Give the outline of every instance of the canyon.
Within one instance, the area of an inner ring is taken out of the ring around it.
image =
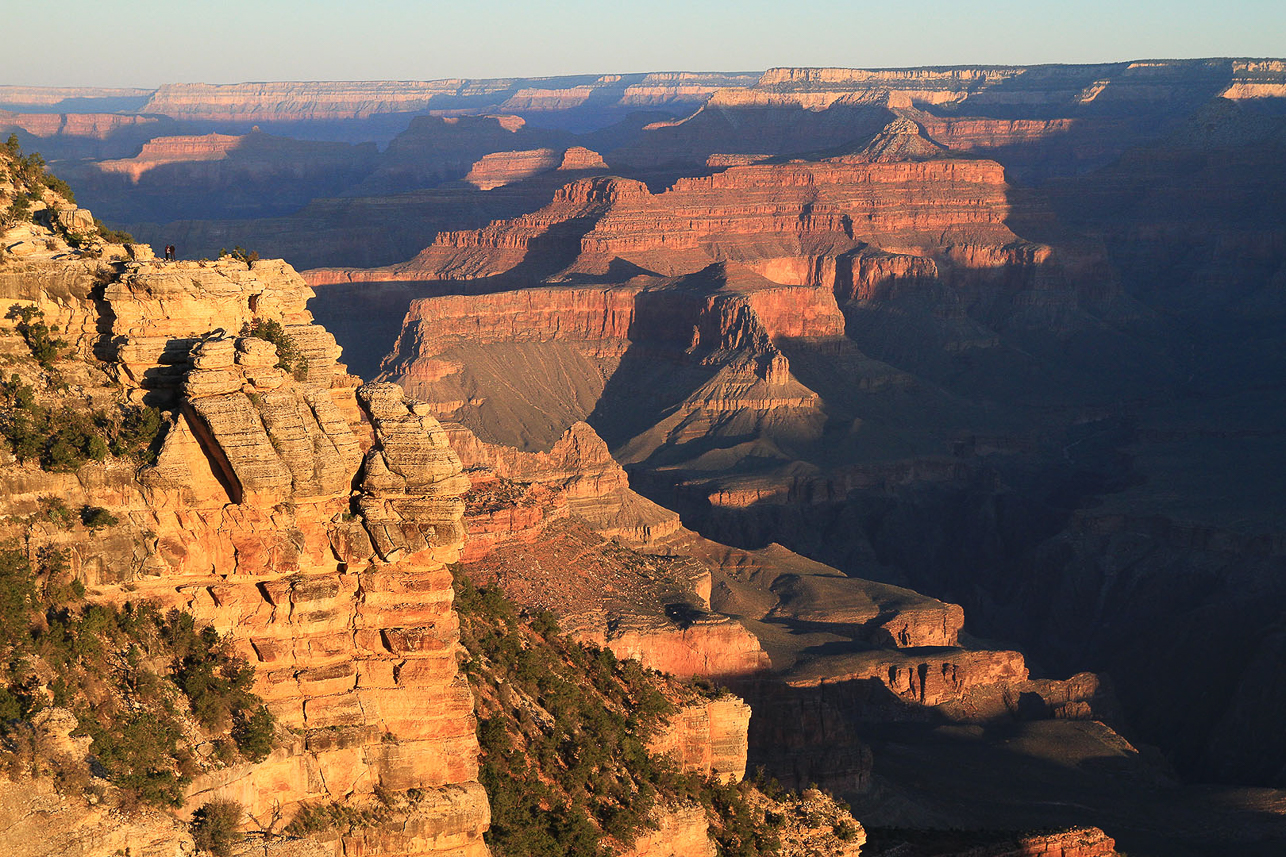
[[[760,75],[630,75],[538,80],[164,86],[153,93],[0,92],[0,127],[51,153],[82,201],[112,223],[195,258],[238,244],[290,262],[186,262],[156,270],[128,256],[104,293],[116,351],[100,353],[139,400],[180,406],[143,501],[118,488],[170,567],[140,591],[226,626],[266,622],[239,646],[288,688],[268,702],[299,729],[329,788],[365,765],[397,788],[438,788],[458,822],[441,842],[475,849],[487,821],[476,794],[460,681],[441,653],[453,646],[447,564],[616,657],[731,687],[737,705],[689,711],[662,744],[703,772],[762,770],[792,789],[817,784],[848,800],[874,854],[1275,854],[1283,838],[1282,648],[1281,407],[1286,220],[1280,155],[1286,142],[1286,63],[1213,59],[1068,66],[769,70]],[[308,356],[299,380],[226,333],[258,318],[279,318]],[[251,806],[325,798],[282,763],[276,780],[211,783]],[[327,648],[347,592],[374,601],[391,592],[354,648]],[[44,301],[47,316],[92,338],[91,287],[81,274],[75,297]],[[401,682],[433,682],[433,717],[399,721]],[[975,842],[932,837],[931,829],[1050,829],[1068,832]],[[704,841],[680,812],[640,852]],[[187,527],[220,546],[196,559],[172,544]],[[313,751],[308,717],[354,734]],[[443,764],[428,770],[393,748],[433,744]],[[266,577],[255,591],[234,588],[243,575]],[[37,259],[40,243],[8,243]],[[373,738],[387,722],[399,744]]]
[[[59,397],[72,409],[156,407],[163,416],[153,455],[140,461],[103,454],[69,471],[35,464],[5,451],[3,537],[29,558],[60,556],[92,610],[149,608],[207,625],[255,670],[255,687],[275,721],[275,745],[260,758],[221,760],[207,741],[174,812],[119,805],[105,783],[83,796],[9,762],[16,738],[5,727],[0,826],[17,854],[191,853],[200,815],[219,802],[235,801],[238,825],[258,832],[255,854],[490,854],[484,839],[492,814],[480,777],[474,692],[460,667],[460,619],[453,607],[453,570],[467,538],[463,519],[472,485],[441,424],[393,383],[365,383],[348,373],[335,340],[306,310],[312,290],[282,261],[159,262],[146,245],[94,243],[61,225],[92,223],[92,216],[45,189],[36,221],[8,227],[0,287],[5,297],[57,323],[59,352],[44,364],[26,352],[30,329],[12,312],[5,321],[5,359],[32,397]],[[727,694],[678,707],[652,738],[651,753],[673,759],[679,770],[735,784],[745,776],[748,705]],[[595,510],[613,500],[651,507],[626,489],[625,475],[591,436],[574,436],[563,455],[567,479],[590,483],[569,493]],[[636,843],[636,853],[712,854],[704,809],[661,805],[656,829]],[[84,756],[92,739],[79,737],[79,713],[57,706],[58,692],[40,686],[51,697],[33,722],[43,746]],[[371,815],[359,823],[290,828],[330,806]],[[68,506],[98,510],[94,526],[40,512]],[[579,444],[601,453],[598,477],[583,472]],[[557,466],[557,455],[526,466],[546,475]],[[830,831],[805,823],[800,833],[806,843]],[[817,798],[838,819],[857,824],[830,800]],[[858,854],[861,827],[856,825],[846,854]],[[678,518],[657,508],[650,514],[676,527]],[[276,343],[252,332],[281,330]]]

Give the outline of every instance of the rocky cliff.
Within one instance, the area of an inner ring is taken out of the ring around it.
[[[1273,390],[1281,375],[1280,60],[1191,60],[1067,66],[874,70],[782,69],[716,94],[684,118],[643,116],[597,133],[574,134],[608,84],[597,79],[518,85],[476,109],[493,117],[421,118],[385,163],[434,188],[398,195],[393,185],[268,221],[210,221],[184,226],[208,248],[271,241],[336,266],[387,265],[376,273],[340,268],[314,274],[328,324],[371,371],[401,332],[387,369],[425,399],[430,413],[465,426],[447,433],[479,456],[464,511],[487,576],[532,609],[562,608],[570,628],[685,671],[731,673],[773,663],[773,683],[743,690],[757,712],[756,761],[803,784],[814,778],[862,797],[865,810],[886,824],[1105,825],[1131,854],[1253,847],[1280,831],[1278,793],[1174,788],[1158,754],[1091,722],[1105,719],[1139,742],[1157,742],[1184,776],[1276,785],[1284,758],[1274,725],[1282,696],[1261,679],[1280,667],[1280,428]],[[567,434],[584,421],[628,469],[632,489],[679,513],[690,531],[644,546],[602,451]],[[45,313],[92,342],[94,319],[46,298]],[[561,130],[542,140],[516,114],[542,108]],[[280,470],[264,464],[266,492],[297,478],[286,456]],[[35,262],[55,253],[27,235],[8,243]],[[248,351],[224,371],[263,374]],[[609,534],[613,514],[630,523]]]
[[[751,714],[750,708],[741,700],[730,695],[718,699],[687,704],[671,717],[664,731],[654,739],[649,748],[653,752],[672,755],[682,769],[731,782],[738,782],[744,777],[747,751],[746,736]]]
[[[164,116],[111,113],[31,113],[0,110],[0,134],[17,133],[31,149],[38,149],[48,158],[83,158],[102,159],[127,157],[136,153],[139,146],[149,140],[174,128],[176,123]]]
[[[356,848],[383,854],[483,854],[489,807],[477,777],[477,747],[470,694],[456,667],[457,624],[447,563],[456,561],[463,543],[461,495],[469,485],[435,420],[419,414],[391,384],[362,387],[335,362],[340,350],[304,309],[311,292],[284,263],[126,263],[102,268],[70,255],[3,271],[9,298],[48,307],[70,334],[71,355],[58,361],[89,401],[153,399],[169,409],[155,462],[137,472],[125,462],[89,463],[71,479],[10,460],[4,467],[7,531],[22,536],[27,551],[65,550],[72,570],[96,603],[146,602],[184,609],[228,638],[257,669],[257,689],[284,731],[266,761],[207,767],[188,788],[188,810],[213,799],[236,799],[250,818],[281,825],[310,805],[339,801],[359,804],[379,789],[420,795],[392,821],[332,838],[335,853]],[[114,523],[107,537],[21,523],[48,493],[110,510]],[[283,353],[269,341],[238,333],[263,321],[279,325],[299,361],[282,369]],[[96,353],[107,373],[80,369]]]
[[[275,745],[263,760],[218,761],[208,749],[183,797],[185,813],[216,801],[235,801],[237,826],[259,828],[264,849],[273,854],[484,854],[490,807],[480,783],[474,698],[457,666],[459,630],[449,566],[461,557],[469,480],[437,420],[393,384],[366,384],[346,373],[335,341],[307,312],[311,289],[281,261],[157,262],[143,246],[116,247],[114,263],[93,261],[108,252],[66,230],[93,220],[53,194],[40,215],[52,224],[11,229],[33,239],[20,264],[7,254],[0,277],[5,294],[56,320],[60,350],[38,364],[24,317],[10,312],[7,357],[44,396],[49,377],[69,379],[86,404],[163,407],[162,431],[143,466],[111,458],[71,473],[49,472],[9,456],[0,473],[6,485],[4,533],[19,535],[32,558],[64,551],[68,568],[91,602],[177,608],[225,636],[230,647],[255,667],[257,690],[278,724]],[[580,425],[549,453],[527,454],[484,445],[457,427],[472,470],[485,467],[495,479],[537,481],[613,536],[651,545],[677,529],[677,517],[630,492],[624,473],[589,427]],[[30,854],[89,853],[104,843],[148,855],[192,847],[188,826],[158,814],[107,830],[106,817],[73,795],[39,834],[29,824],[33,813],[49,814],[47,794],[4,794],[0,820]],[[673,755],[680,769],[735,782],[744,774],[748,707],[727,695],[682,707],[657,737],[653,753]],[[704,813],[689,823],[676,811],[641,848],[710,848]],[[106,533],[39,515],[52,491],[109,521]],[[90,739],[68,738],[76,717],[63,710],[69,725],[54,737],[83,755]],[[275,840],[289,821],[291,840]]]

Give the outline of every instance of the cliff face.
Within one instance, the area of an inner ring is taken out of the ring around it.
[[[521,484],[526,491],[538,490],[541,496],[539,507],[566,508],[566,513],[587,522],[601,535],[640,550],[655,551],[680,529],[678,515],[630,491],[626,472],[612,459],[605,443],[586,423],[577,423],[570,427],[548,452],[525,453],[509,447],[480,442],[472,432],[457,424],[447,424],[448,439],[474,481],[473,507],[478,509],[477,516],[467,515],[469,524],[489,519],[496,511],[490,492],[497,481]],[[471,540],[465,557],[477,559],[485,555],[490,546],[486,540]]]
[[[447,563],[457,560],[463,541],[461,494],[469,487],[441,429],[389,384],[362,387],[335,362],[340,350],[303,308],[311,292],[283,262],[209,264],[132,263],[91,300],[89,272],[61,298],[44,290],[38,277],[23,279],[29,289],[99,322],[79,347],[86,353],[96,347],[128,391],[172,408],[156,462],[137,474],[109,465],[89,465],[83,481],[61,488],[39,471],[6,464],[6,509],[21,511],[52,490],[112,509],[120,522],[108,538],[84,539],[49,528],[30,530],[26,541],[33,552],[50,545],[68,549],[72,567],[97,602],[149,601],[186,610],[227,636],[257,670],[257,688],[288,735],[262,764],[241,764],[202,773],[189,790],[189,809],[213,798],[235,798],[254,819],[290,818],[303,804],[362,800],[377,788],[423,793],[397,820],[332,842],[336,853],[357,848],[375,854],[486,854],[481,837],[489,818],[485,793],[477,783],[477,749],[470,694],[456,667],[457,624]],[[227,333],[253,320],[278,322],[306,356],[307,368],[294,376],[278,367],[279,352],[267,341]]]
[[[200,182],[201,188],[215,188],[238,181],[264,180],[276,174],[287,173],[297,181],[316,181],[316,173],[326,170],[344,170],[351,174],[370,167],[375,155],[375,146],[351,146],[347,144],[299,141],[255,132],[242,135],[217,134],[157,137],[147,141],[137,155],[131,158],[97,163],[97,169],[103,173],[127,176],[136,186],[147,173],[160,170],[156,180],[180,185]],[[206,162],[228,162],[217,165],[188,166],[182,171],[178,165],[193,165]],[[216,169],[241,175],[219,176]]]
[[[624,435],[605,410],[600,429],[614,446],[638,438],[622,455],[633,462],[681,439],[728,430],[728,413],[741,410],[782,416],[780,430],[801,437],[816,436],[818,397],[794,375],[782,340],[839,338],[847,325],[834,299],[874,320],[889,302],[917,303],[946,293],[956,310],[933,323],[962,348],[993,345],[999,337],[990,327],[1054,324],[1068,334],[1098,324],[1081,309],[1111,304],[1112,285],[1091,277],[1101,259],[1020,239],[1006,224],[1012,213],[1001,167],[993,162],[945,159],[881,161],[889,149],[819,162],[735,167],[709,178],[679,180],[670,190],[654,195],[640,182],[609,178],[570,181],[539,211],[477,230],[445,233],[411,262],[385,269],[308,271],[309,282],[422,281],[435,290],[486,290],[489,295],[426,298],[412,306],[385,373],[491,440],[547,446],[572,421],[589,417],[630,357],[666,351],[715,370],[701,378],[659,378],[661,385],[686,384],[685,391],[656,391],[653,380],[643,385],[660,410],[688,400],[668,421]],[[538,360],[541,375],[568,380],[550,386],[548,405],[504,395],[493,374],[531,369]],[[888,134],[923,140],[899,125]]]
[[[394,379],[437,408],[439,414],[464,423],[486,440],[534,450],[549,446],[573,422],[586,419],[597,407],[628,352],[644,349],[689,366],[679,379],[694,386],[678,395],[687,400],[645,444],[721,429],[736,412],[756,412],[766,421],[776,417],[802,424],[803,432],[816,422],[817,397],[791,374],[790,363],[776,343],[796,336],[834,336],[843,329],[843,319],[828,290],[779,285],[735,265],[717,264],[690,276],[653,280],[640,279],[621,286],[531,288],[474,297],[448,296],[414,301],[393,354],[384,363],[384,377]],[[498,379],[507,372],[537,372],[551,379],[537,397],[508,388]],[[674,396],[673,379],[646,395]]]
[[[68,111],[61,121],[67,133],[45,136],[50,120],[31,115],[47,156],[121,160],[134,155],[153,136],[251,130],[252,125],[301,138],[392,141],[375,169],[348,173],[342,181],[316,182],[306,198],[281,205],[282,187],[248,189],[236,206],[221,206],[198,190],[164,207],[119,187],[96,188],[92,204],[151,240],[168,243],[176,231],[196,256],[240,243],[306,266],[388,264],[426,246],[435,230],[427,230],[410,247],[388,237],[406,228],[403,192],[462,179],[479,163],[478,183],[492,186],[545,167],[545,157],[501,154],[581,146],[600,153],[611,172],[648,181],[652,187],[766,156],[807,157],[861,151],[891,119],[913,119],[932,146],[983,155],[1002,163],[1018,183],[1034,184],[1104,166],[1131,147],[1163,136],[1173,124],[1211,98],[1229,99],[1259,110],[1282,93],[1281,62],[1220,59],[1053,66],[896,69],[774,69],[762,75],[686,73],[534,79],[169,85],[121,105],[142,112],[112,119],[105,100],[95,120]],[[274,220],[310,201],[342,196],[378,222],[360,242],[334,235],[317,241],[312,217],[250,225],[245,218]],[[14,91],[11,96],[45,102],[109,97],[86,90]],[[135,122],[100,142],[72,125]],[[466,218],[442,224],[443,231],[471,227]],[[276,164],[282,171],[297,155],[283,151]],[[609,172],[596,161],[576,169]],[[513,127],[527,116],[542,127]]]
[[[138,156],[124,160],[103,162],[98,166],[103,172],[127,175],[136,184],[142,174],[164,163],[210,161],[226,158],[229,151],[239,145],[242,138],[235,135],[211,134],[198,137],[173,137],[155,138],[147,142]]]
[[[107,113],[103,114],[83,113],[17,113],[0,110],[0,128],[15,127],[39,138],[48,138],[57,136],[82,137],[98,140],[104,140],[124,129],[144,129],[148,131],[157,131],[163,122],[163,117],[156,116]]]
[[[14,85],[0,86],[0,103],[9,106],[52,106],[64,101],[84,99],[88,100],[122,98],[146,98],[152,94],[153,90],[134,88],[81,87],[37,87]]]
[[[1227,59],[1137,61],[1092,65],[933,67],[875,70],[835,68],[779,68],[767,70],[753,88],[719,94],[711,103],[793,103],[822,108],[842,99],[886,98],[892,107],[908,107],[914,102],[930,105],[952,104],[1021,110],[1043,105],[1064,110],[1089,107],[1122,116],[1141,104],[1152,106],[1167,98],[1174,102],[1200,101],[1227,92],[1267,92],[1283,75],[1280,60],[1254,61]]]
[[[99,113],[77,112],[59,113],[37,112],[11,112],[0,108],[0,133],[7,138],[11,133],[16,134],[28,149],[40,151],[48,160],[63,159],[106,159],[130,157],[138,152],[140,146],[161,134],[174,133],[179,125],[165,116],[105,112]],[[76,171],[60,164],[59,171],[70,175]]]
[[[144,110],[176,117],[260,122],[358,118],[384,113],[404,113],[425,109],[436,99],[457,97],[472,92],[487,95],[505,89],[509,81],[487,81],[441,80],[418,82],[373,81],[366,82],[288,83],[284,82],[213,85],[209,84],[166,84],[153,93]]]
[[[650,745],[649,751],[659,754],[670,754],[682,769],[729,782],[739,782],[745,774],[747,748],[746,739],[751,712],[749,706],[736,697],[726,696],[715,700],[687,705],[672,716],[666,728]]]
[[[277,745],[261,763],[206,764],[185,794],[188,811],[211,800],[236,800],[246,813],[237,822],[273,832],[313,806],[394,806],[375,820],[312,833],[306,841],[262,842],[270,854],[485,855],[490,812],[481,784],[473,697],[457,666],[459,627],[448,566],[461,558],[468,480],[439,423],[393,384],[359,384],[337,361],[340,350],[304,309],[311,292],[285,264],[121,262],[110,268],[35,258],[0,279],[9,297],[48,307],[76,354],[57,363],[69,378],[95,385],[93,397],[122,387],[126,398],[159,402],[168,412],[156,460],[137,471],[123,462],[87,466],[74,476],[48,474],[10,461],[0,470],[6,489],[6,535],[20,526],[30,552],[62,548],[93,603],[140,602],[180,608],[219,631],[256,667],[258,691],[280,724]],[[0,825],[22,842],[21,854],[94,853],[102,844],[156,857],[192,846],[186,825],[158,815],[108,827],[102,813],[77,801],[51,809],[50,796],[38,790],[21,796],[0,789]],[[676,528],[676,518],[628,491],[625,477],[592,430],[582,424],[549,453],[535,455],[460,443],[506,478],[542,479],[585,517],[619,530],[618,514],[630,503]],[[652,751],[674,755],[681,768],[735,782],[744,774],[748,706],[727,696],[681,708]],[[28,514],[50,490],[113,510],[116,519],[107,535],[37,523]],[[711,849],[703,810],[691,818],[673,812],[638,849]],[[289,339],[278,342],[227,333],[258,322],[275,322]],[[74,374],[96,352],[103,368]],[[38,833],[29,822],[34,812],[47,819]]]

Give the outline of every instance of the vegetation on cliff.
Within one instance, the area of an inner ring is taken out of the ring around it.
[[[293,337],[287,333],[281,324],[275,320],[257,319],[253,322],[244,324],[240,332],[240,336],[257,338],[269,342],[277,348],[278,356],[276,367],[290,373],[297,381],[306,378],[308,367],[307,357],[301,352]]]
[[[16,134],[11,134],[0,151],[5,155],[8,165],[0,180],[7,178],[14,186],[14,194],[7,207],[0,211],[0,226],[7,226],[31,219],[31,204],[40,199],[44,189],[48,188],[74,204],[74,194],[66,182],[48,172],[43,157],[35,152],[24,156]]]
[[[0,149],[0,182],[8,182],[12,187],[6,205],[0,205],[0,229],[32,220],[38,204],[46,204],[45,191],[52,191],[61,201],[54,199],[54,205],[61,207],[75,207],[74,192],[67,182],[48,171],[44,158],[37,151],[24,155],[16,134],[11,134]],[[131,233],[110,228],[98,218],[92,218],[93,229],[73,231],[55,217],[48,225],[63,232],[70,246],[88,250],[95,238],[114,244],[134,243]]]
[[[456,607],[461,619],[461,639],[468,657],[460,664],[473,686],[479,718],[478,734],[482,751],[481,778],[492,804],[492,824],[487,840],[498,857],[608,854],[630,845],[640,833],[655,826],[657,807],[696,803],[704,807],[721,854],[747,857],[776,852],[775,824],[750,797],[757,792],[750,783],[726,784],[679,771],[671,760],[650,755],[646,744],[680,702],[698,699],[702,692],[630,661],[618,661],[610,651],[578,643],[559,633],[557,624],[547,612],[525,619],[496,589],[476,587],[458,568],[455,575]]]
[[[163,611],[148,603],[127,603],[122,607],[84,603],[84,587],[71,573],[66,554],[46,550],[33,563],[25,553],[11,546],[0,551],[0,760],[11,773],[53,774],[64,791],[91,787],[90,771],[120,788],[127,799],[160,806],[181,804],[184,788],[197,772],[243,760],[260,761],[271,748],[276,724],[260,698],[251,692],[255,673],[211,627],[198,627],[192,616],[177,610]],[[90,765],[84,764],[83,753],[59,752],[48,729],[38,727],[42,712],[65,708],[77,721],[69,736],[89,738]],[[204,757],[196,750],[200,744],[213,749]]]
[[[67,354],[68,343],[57,336],[59,327],[45,323],[42,310],[29,305],[13,304],[5,315],[28,348],[35,366],[21,374],[14,372],[0,382],[0,433],[12,454],[20,461],[37,461],[44,470],[55,472],[74,472],[89,461],[102,461],[110,456],[129,458],[144,464],[154,456],[154,444],[161,427],[161,414],[156,408],[121,403],[112,413],[103,409],[79,408],[66,404],[65,385],[56,363]]]

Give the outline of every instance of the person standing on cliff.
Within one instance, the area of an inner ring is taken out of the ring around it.
[[[176,250],[175,246],[171,244],[167,244],[165,248],[165,259],[172,262],[175,258]]]

